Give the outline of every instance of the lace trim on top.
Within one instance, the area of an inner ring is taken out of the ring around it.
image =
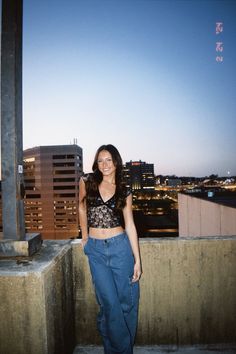
[[[88,227],[99,228],[111,228],[119,226],[121,226],[122,222],[121,223],[122,217],[122,213],[120,210],[116,209],[115,202],[115,195],[113,195],[110,199],[105,202],[103,200],[99,192],[100,191],[98,191],[96,200],[90,205],[88,205],[87,211]],[[127,197],[131,192],[132,191],[127,191]]]

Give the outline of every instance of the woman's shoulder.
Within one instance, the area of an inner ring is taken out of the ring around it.
[[[128,197],[131,193],[132,195],[132,189],[128,186],[126,186],[126,197]]]
[[[87,174],[83,174],[81,177],[82,180],[86,183],[86,182],[90,182],[93,181],[93,175],[95,174],[91,173],[85,173]]]
[[[124,198],[125,196],[125,198],[129,196],[131,193],[132,195],[132,189],[130,188],[131,187],[123,183],[122,186],[122,193]]]

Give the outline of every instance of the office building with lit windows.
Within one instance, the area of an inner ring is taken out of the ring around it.
[[[134,161],[126,162],[125,166],[124,167],[124,177],[126,181],[126,184],[131,187],[133,191],[138,190],[154,190],[155,188],[154,164],[147,163],[140,160],[138,161]]]
[[[64,239],[77,237],[79,228],[78,209],[78,195],[79,179],[82,174],[83,166],[82,148],[75,144],[71,145],[47,146],[41,146],[28,149],[24,151],[24,160],[25,204],[25,221],[26,231],[31,233],[39,231],[44,239]]]

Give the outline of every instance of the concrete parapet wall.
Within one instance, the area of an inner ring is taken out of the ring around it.
[[[140,241],[143,267],[143,274],[140,282],[141,288],[141,293],[139,317],[139,323],[136,344],[162,344],[177,345],[236,343],[236,236],[230,237],[214,237],[194,239],[183,238],[179,239],[147,239]],[[101,343],[96,328],[96,318],[97,308],[87,260],[79,244],[75,242],[72,247],[73,251],[75,302],[76,343],[81,344],[90,344]]]
[[[87,257],[85,256],[80,244],[80,241],[73,241],[72,244],[73,264],[74,290],[75,318],[75,326],[76,344],[102,344],[96,328],[96,316],[98,311],[98,307],[96,301],[89,268]]]
[[[68,241],[64,242],[44,241],[43,245],[38,254],[30,258],[14,260],[0,260],[0,345],[0,354],[68,354],[73,352],[74,344],[74,318],[71,245]]]
[[[236,236],[220,237],[144,239],[140,241],[143,269],[143,274],[140,282],[141,292],[138,333],[136,343],[149,345],[154,344],[160,345],[229,344],[236,344]],[[98,309],[96,302],[87,259],[82,250],[79,241],[44,241],[43,246],[39,253],[31,258],[14,260],[0,259],[0,354],[71,354],[76,344],[96,344],[101,343],[96,327],[96,317]]]

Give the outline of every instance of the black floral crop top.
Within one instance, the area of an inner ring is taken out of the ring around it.
[[[93,203],[90,202],[87,206],[87,215],[88,227],[97,228],[112,228],[117,227],[122,225],[122,211],[116,208],[115,199],[115,194],[108,200],[104,202],[98,189],[97,195]],[[126,192],[126,198],[131,192],[128,188]]]

